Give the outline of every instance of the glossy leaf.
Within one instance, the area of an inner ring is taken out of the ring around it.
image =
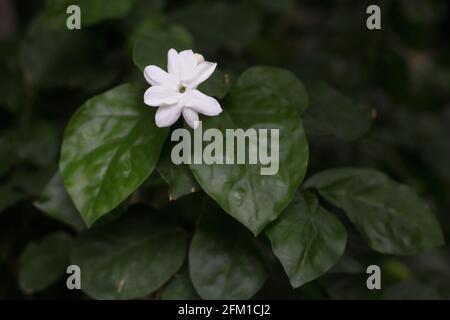
[[[50,217],[60,221],[70,226],[79,232],[87,227],[80,214],[75,207],[66,190],[63,181],[59,172],[56,172],[38,199],[32,204]]]
[[[410,255],[439,246],[444,243],[442,232],[438,222],[428,206],[410,187],[398,183],[381,173],[373,170],[350,168],[326,170],[315,175],[306,182],[305,187],[317,189],[321,196],[336,206],[344,210],[349,218],[360,232],[372,249],[389,254]]]
[[[83,290],[90,296],[96,299],[130,299],[144,297],[162,286],[181,266],[186,255],[187,237],[183,230],[179,227],[168,224],[156,218],[154,212],[141,212],[133,214],[128,214],[126,218],[110,224],[91,229],[82,234],[75,243],[72,258],[72,263],[79,265],[83,273]]]
[[[190,166],[201,187],[213,198],[219,203],[222,208],[252,231],[255,235],[260,233],[268,223],[276,219],[291,200],[296,189],[304,177],[308,160],[308,146],[299,115],[296,107],[292,105],[290,100],[283,98],[276,93],[274,88],[261,87],[254,83],[248,73],[244,73],[232,90],[230,98],[225,102],[222,114],[216,117],[207,117],[203,119],[203,129],[216,128],[221,131],[225,140],[227,129],[268,129],[268,151],[271,155],[270,129],[279,129],[279,171],[273,175],[261,175],[260,169],[269,165],[251,164],[226,164],[226,151],[221,155],[223,164],[191,164]],[[248,163],[248,152],[256,152],[247,141],[245,150]],[[290,80],[282,80],[289,84]],[[226,141],[223,142],[225,150]]]
[[[33,242],[28,245],[20,257],[19,264],[19,278],[22,289],[28,293],[40,291],[46,288],[54,283],[64,275],[69,264],[69,260],[72,243],[72,238],[68,235],[64,233],[55,233],[46,237],[42,240],[38,242]]]
[[[372,119],[370,109],[364,104],[355,102],[327,84],[325,83],[319,83],[308,88],[311,100],[310,107],[304,115],[304,119],[305,129],[308,134],[321,136],[328,135],[334,135],[346,141],[352,141],[364,135],[370,128]]]
[[[298,195],[281,216],[267,229],[266,233],[270,240],[275,254],[282,264],[290,280],[292,287],[296,288],[319,277],[330,269],[338,260],[344,252],[347,237],[345,228],[339,220],[320,206],[316,197],[312,194],[306,192],[305,196]]]
[[[222,212],[209,211],[204,213],[200,221],[190,247],[189,254],[189,271],[195,289],[203,299],[249,299],[259,290],[266,280],[267,272],[262,257],[258,251],[253,238],[249,232],[233,221]]]
[[[154,110],[143,105],[143,92],[138,85],[125,84],[88,100],[74,115],[66,128],[61,155],[60,166],[65,186],[75,205],[89,226],[99,218],[119,205],[147,179],[155,167],[159,157],[168,130],[155,127]]]

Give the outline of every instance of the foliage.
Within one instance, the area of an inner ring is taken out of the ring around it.
[[[15,2],[19,29],[7,39],[0,39],[0,279],[0,298],[186,299],[317,298],[399,299],[430,298],[449,298],[450,262],[447,242],[450,238],[449,196],[450,184],[450,89],[449,4],[444,1],[423,1],[417,11],[408,0],[382,2],[383,30],[370,31],[365,28],[365,3],[359,2],[245,0],[241,1],[86,0],[70,1],[19,1]],[[171,128],[158,128],[154,122],[155,109],[144,105],[143,96],[146,84],[142,72],[148,64],[166,67],[169,48],[190,49],[203,54],[208,61],[219,62],[215,73],[198,89],[220,101],[223,111],[218,117],[201,117],[204,129],[280,129],[279,171],[274,175],[260,175],[260,164],[174,164],[171,160],[171,131],[184,125],[179,121]],[[366,268],[373,263],[382,268],[383,291],[373,293],[365,288]],[[65,289],[66,266],[77,263],[82,269],[82,293]],[[81,6],[82,30],[68,30],[65,25],[69,3]]]

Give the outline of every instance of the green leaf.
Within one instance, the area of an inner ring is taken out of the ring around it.
[[[221,131],[225,140],[227,129],[268,129],[268,151],[271,155],[270,129],[279,129],[279,171],[273,175],[261,175],[260,169],[268,166],[259,164],[226,164],[226,151],[221,156],[224,164],[191,164],[190,166],[197,180],[203,189],[214,199],[219,203],[221,207],[247,227],[256,235],[260,233],[268,223],[276,219],[290,202],[306,171],[308,158],[308,146],[301,122],[296,107],[292,105],[291,101],[283,98],[271,88],[257,86],[250,80],[248,86],[246,81],[249,77],[245,72],[243,78],[238,80],[237,85],[232,89],[230,99],[226,100],[223,107],[224,111],[218,117],[207,117],[203,119],[203,129],[216,128]],[[255,150],[249,147],[248,139],[246,139],[246,153],[251,152],[255,155]],[[226,141],[222,142],[225,150]],[[246,157],[248,163],[248,153]]]
[[[438,222],[428,206],[410,187],[397,183],[382,173],[373,170],[350,168],[328,170],[315,175],[306,182],[305,187],[317,189],[321,196],[334,205],[344,210],[349,218],[368,243],[371,248],[382,253],[405,255],[410,255],[442,245],[444,241],[441,229]]]
[[[166,223],[157,218],[154,213],[141,211],[137,214],[128,214],[126,218],[111,224],[91,229],[82,234],[75,243],[72,258],[73,263],[79,265],[82,271],[82,289],[90,296],[96,299],[130,299],[144,297],[161,287],[182,265],[185,258],[187,246],[187,238],[185,232],[180,228]]]
[[[250,233],[221,212],[207,211],[201,218],[189,250],[189,270],[192,281],[196,290],[203,299],[249,299],[261,288],[267,277],[266,267]]]
[[[19,262],[19,278],[21,287],[25,292],[30,293],[40,291],[46,288],[54,283],[64,275],[69,264],[69,260],[72,243],[72,239],[69,235],[59,232],[48,236],[39,242],[35,242],[28,244],[21,256]]]
[[[145,24],[145,28],[143,30],[139,29],[133,41],[133,58],[135,65],[139,67],[143,71],[147,65],[156,65],[164,69],[167,67],[167,54],[169,49],[173,48],[179,51],[179,50],[192,49],[192,39],[189,33],[185,29],[178,26],[157,26]]]
[[[13,206],[24,198],[24,195],[18,192],[11,190],[10,189],[6,187],[0,186],[0,213],[9,208]]]
[[[38,199],[32,204],[40,210],[45,213],[50,217],[60,221],[70,226],[79,232],[87,227],[80,214],[75,207],[63,184],[62,177],[58,171],[52,178]]]
[[[161,300],[199,300],[200,298],[194,288],[190,279],[189,274],[187,268],[184,268],[181,272],[177,273],[163,288],[161,291]]]
[[[143,105],[143,91],[139,86],[127,84],[115,88],[91,99],[84,104],[71,119],[65,132],[61,155],[60,166],[65,186],[75,205],[87,224],[91,225],[99,218],[119,205],[147,179],[155,167],[159,157],[168,130],[155,127],[154,110]]]
[[[192,173],[188,166],[184,164],[176,165],[172,162],[171,157],[171,150],[165,150],[162,154],[157,166],[157,169],[163,179],[169,186],[169,190],[170,198],[174,200],[191,193],[196,191],[200,189],[200,187],[192,174]]]
[[[48,23],[49,23],[55,27],[61,28],[66,27],[66,21],[70,15],[66,13],[68,6],[73,5],[79,5],[81,12],[81,24],[82,28],[98,23],[104,20],[120,18],[129,13],[135,2],[135,0],[46,0],[45,17]]]
[[[267,228],[266,233],[270,240],[275,254],[281,262],[290,280],[292,287],[296,288],[319,277],[329,270],[338,260],[344,252],[347,236],[345,228],[339,220],[320,206],[316,197],[310,193],[306,193],[305,196],[298,195],[281,216],[271,225]]]
[[[348,98],[332,87],[325,83],[318,83],[309,88],[311,102],[310,107],[304,115],[304,119],[305,129],[308,134],[321,136],[328,135],[334,135],[346,141],[352,141],[364,135],[370,128],[372,119],[370,109],[365,105],[361,103],[357,103]]]
[[[294,74],[287,70],[273,67],[257,66],[248,69],[242,73],[237,82],[237,86],[252,86],[259,87],[261,91],[264,91],[264,94],[271,94],[277,97],[287,104],[294,106],[301,115],[308,107],[309,101],[307,92],[306,92],[305,88],[301,82]]]

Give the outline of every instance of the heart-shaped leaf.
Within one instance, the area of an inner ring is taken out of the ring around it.
[[[219,129],[223,138],[223,150],[228,140],[235,139],[231,134],[231,139],[227,139],[227,129],[255,130],[257,138],[261,145],[261,134],[258,139],[259,129],[267,129],[267,143],[268,155],[272,155],[273,175],[262,175],[262,169],[270,165],[253,164],[225,164],[230,161],[224,150],[215,157],[220,158],[222,163],[204,164],[191,164],[190,166],[201,187],[213,198],[219,203],[221,207],[251,230],[255,235],[260,233],[268,223],[276,219],[289,203],[303,178],[307,167],[308,157],[308,147],[306,139],[298,112],[299,107],[306,99],[300,97],[299,106],[295,105],[293,99],[283,97],[277,90],[278,86],[272,87],[268,84],[260,86],[245,72],[231,92],[230,99],[226,100],[222,114],[216,117],[207,117],[203,119],[203,130],[212,129]],[[246,163],[251,157],[258,159],[258,146],[250,145],[248,136],[245,143]],[[272,143],[271,128],[279,131],[279,153]],[[279,83],[286,83],[288,92],[292,89],[289,85],[291,78],[287,79],[279,80]],[[234,163],[237,161],[237,149],[235,146],[234,155]]]
[[[155,167],[159,157],[168,130],[156,127],[154,119],[154,109],[146,107],[143,103],[143,92],[138,85],[127,84],[115,88],[88,101],[79,109],[69,122],[65,132],[61,155],[60,166],[65,186],[75,205],[88,225],[92,225],[96,220],[116,207],[141,185],[149,176]]]
[[[331,203],[345,211],[347,215],[365,239],[371,248],[382,253],[405,255],[412,255],[425,250],[431,249],[444,243],[442,232],[438,222],[428,206],[410,187],[397,183],[382,173],[373,170],[350,168],[328,170],[315,175],[306,182],[305,187],[317,189],[321,196]]]
[[[281,216],[267,229],[266,233],[270,240],[275,254],[281,262],[290,280],[291,285],[295,288],[299,287],[319,277],[331,268],[338,260],[344,252],[347,237],[345,228],[339,220],[320,206],[316,197],[310,193],[306,193],[305,196],[298,195]]]
[[[82,269],[82,289],[90,296],[97,299],[129,299],[143,297],[151,293],[162,286],[182,265],[186,254],[187,244],[186,235],[182,229],[160,220],[151,212],[140,212],[136,213],[129,213],[125,219],[89,230],[81,234],[75,243],[72,256],[72,263],[77,264]]]

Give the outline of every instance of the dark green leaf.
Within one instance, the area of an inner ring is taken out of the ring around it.
[[[267,274],[266,267],[250,233],[221,212],[205,212],[201,219],[191,244],[189,254],[189,270],[192,281],[196,290],[203,299],[249,299],[259,290],[266,280]]]
[[[160,298],[163,300],[199,300],[200,298],[194,288],[190,279],[189,274],[187,268],[185,268],[174,276],[162,289]]]
[[[187,237],[182,229],[168,224],[156,218],[153,212],[141,212],[143,213],[129,215],[124,219],[111,224],[91,229],[82,234],[75,244],[72,257],[72,262],[80,266],[82,273],[82,289],[90,296],[97,299],[128,299],[144,297],[162,286],[182,265],[186,254],[187,244]]]
[[[75,205],[88,225],[92,224],[96,220],[116,207],[141,185],[148,177],[156,166],[168,130],[155,127],[154,110],[143,105],[143,91],[139,86],[127,84],[117,87],[86,102],[75,114],[66,128],[61,155],[60,166],[65,186]]]
[[[367,132],[371,125],[371,111],[366,105],[359,103],[353,101],[325,83],[320,83],[308,88],[311,100],[310,107],[304,115],[304,122],[307,133],[313,135],[334,135],[344,140],[349,141],[359,138]]]
[[[64,186],[60,173],[57,171],[48,184],[39,198],[34,203],[33,205],[49,216],[66,224],[74,228],[75,230],[80,231],[86,228],[86,226],[80,214],[75,207]]]
[[[270,240],[275,254],[281,262],[290,280],[292,286],[296,288],[319,277],[330,269],[338,260],[344,252],[347,237],[345,228],[338,219],[320,206],[316,197],[312,194],[306,193],[304,197],[298,195],[281,216],[267,229],[266,233]]]
[[[304,186],[308,188],[316,188],[322,197],[336,206],[344,210],[350,219],[368,243],[372,249],[388,254],[411,255],[444,244],[442,232],[438,222],[428,206],[410,187],[397,183],[382,173],[373,170],[348,168],[324,171],[314,176]]]
[[[72,243],[72,238],[68,235],[64,233],[55,233],[48,236],[39,242],[35,243],[30,243],[22,254],[19,261],[19,278],[22,289],[29,293],[43,290],[55,282],[63,276],[69,264],[69,259]]]

